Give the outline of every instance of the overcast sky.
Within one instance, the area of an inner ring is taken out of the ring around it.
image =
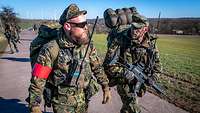
[[[190,17],[200,17],[200,0],[0,0],[0,7],[4,6],[8,6],[14,8],[14,11],[19,14],[18,16],[22,18],[39,19],[58,19],[60,16],[62,12],[68,5],[72,3],[76,3],[80,8],[80,9],[84,9],[88,11],[87,17],[88,19],[92,19],[96,17],[97,15],[102,18],[103,16],[103,12],[108,8],[112,8],[114,9],[126,7],[131,7],[133,6],[137,8],[139,13],[149,18],[154,18],[158,17],[159,12],[161,12],[161,17],[164,18],[169,18]]]

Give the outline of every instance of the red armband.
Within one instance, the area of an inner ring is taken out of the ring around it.
[[[38,77],[39,78],[43,78],[47,79],[52,69],[53,68],[51,68],[47,66],[43,66],[40,64],[36,63],[34,66],[32,73],[32,75]]]

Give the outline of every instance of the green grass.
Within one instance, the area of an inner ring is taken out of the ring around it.
[[[161,61],[164,69],[169,72],[172,73],[174,73],[173,76],[186,80],[189,80],[195,83],[196,84],[200,84],[200,83],[197,82],[200,80],[200,37],[191,36],[185,37],[187,36],[182,37],[178,36],[160,36],[160,39],[158,39],[158,46],[160,51]]]
[[[107,47],[106,36],[105,34],[94,34],[93,40],[94,42],[94,44],[98,52],[98,54],[102,56],[103,58],[105,56]]]
[[[1,32],[0,35],[0,52],[2,52],[6,49],[7,45],[7,40],[5,39],[3,34]]]
[[[19,23],[19,25],[22,29],[26,29],[32,27],[33,25],[33,23],[31,22],[22,22],[24,23]]]

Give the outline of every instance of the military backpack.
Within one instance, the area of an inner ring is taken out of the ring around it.
[[[129,25],[135,23],[141,23],[145,24],[147,23],[147,19],[143,16],[138,13],[135,7],[131,7],[129,8],[125,8],[113,10],[114,9],[109,8],[105,10],[103,15],[104,17],[105,25],[109,28],[114,28],[118,27],[122,25]]]
[[[51,41],[52,40],[57,38],[57,36],[58,30],[54,28],[54,29],[51,28],[45,25],[41,25],[39,28],[38,35],[31,43],[30,46],[30,58],[32,69],[36,61],[36,59],[38,56],[40,51],[43,46],[44,45]]]

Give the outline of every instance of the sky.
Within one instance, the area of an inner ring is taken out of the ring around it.
[[[128,7],[126,8],[132,7],[136,7],[139,13],[147,17],[148,18],[157,18],[160,11],[161,13],[161,18],[171,18],[192,17],[200,17],[200,0],[0,0],[0,7],[4,6],[8,6],[15,9],[14,10],[17,14],[18,12],[18,17],[22,18],[35,19],[59,19],[60,16],[66,7],[72,3],[74,3],[78,5],[81,10],[87,10],[87,18],[89,19],[93,19],[97,17],[98,15],[101,19],[103,17],[103,13],[107,8],[111,8],[114,9]]]

